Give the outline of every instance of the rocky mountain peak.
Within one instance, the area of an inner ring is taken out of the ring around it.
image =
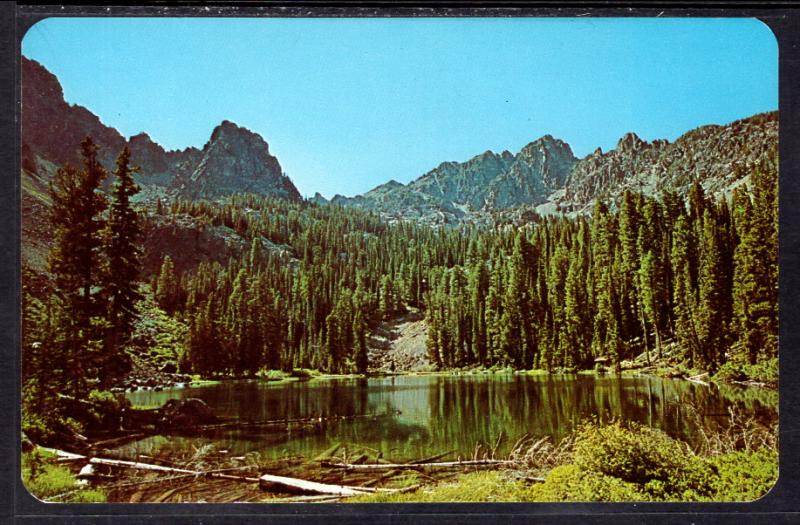
[[[56,76],[49,71],[37,61],[22,56],[21,59],[22,80],[21,85],[23,91],[36,91],[41,96],[45,96],[54,100],[64,102],[63,90],[61,85]],[[28,98],[24,92],[22,98]]]
[[[327,204],[330,202],[319,192],[315,192],[314,196],[308,200],[311,202],[314,203],[321,205]]]
[[[258,134],[225,119],[213,131],[209,140],[203,148],[202,157],[196,168],[180,188],[180,193],[192,197],[212,198],[239,192],[251,192],[295,200],[301,200],[299,192],[288,177],[284,175],[278,159],[269,153],[269,144]]]
[[[21,62],[22,142],[25,165],[36,171],[37,159],[47,160],[49,165],[82,164],[79,152],[81,141],[89,135],[99,147],[99,159],[107,169],[113,170],[115,160],[120,151],[126,146],[131,150],[132,162],[142,168],[135,177],[143,187],[142,195],[179,194],[186,197],[213,198],[239,192],[252,192],[277,197],[299,200],[301,196],[290,180],[285,176],[277,159],[270,154],[267,142],[259,135],[228,120],[222,121],[214,130],[202,150],[192,147],[179,151],[167,151],[143,131],[126,140],[117,130],[102,123],[98,116],[82,106],[69,104],[65,101],[59,79],[38,62],[22,57]]]
[[[231,121],[227,120],[224,120],[213,129],[209,142],[214,142],[218,140],[236,140],[242,138],[250,140],[259,140],[265,144],[267,143],[262,137],[246,128],[242,127]]]
[[[633,152],[641,150],[649,144],[641,139],[633,132],[628,132],[620,138],[615,149],[622,152]]]
[[[552,135],[546,134],[523,147],[520,152],[519,156],[524,156],[529,157],[533,155],[547,154],[551,152],[564,157],[570,157],[574,158],[574,155],[569,144],[559,139],[554,138]]]

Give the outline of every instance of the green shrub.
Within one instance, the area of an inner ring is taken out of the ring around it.
[[[768,358],[760,361],[754,365],[738,360],[731,360],[722,365],[713,378],[720,381],[745,381],[749,380],[771,384],[776,384],[778,381],[778,358]]]
[[[754,452],[741,451],[717,456],[709,460],[718,474],[712,479],[713,497],[714,501],[752,501],[765,495],[774,485],[778,477],[778,453],[774,450],[763,448]]]
[[[709,475],[710,466],[698,457],[684,444],[671,438],[659,430],[635,424],[625,426],[618,422],[603,426],[585,424],[579,429],[576,441],[574,463],[583,470],[605,474],[639,486],[654,499],[670,499],[691,500],[700,498],[710,493]]]
[[[89,394],[88,399],[94,406],[89,411],[92,426],[103,428],[114,428],[118,427],[123,410],[130,408],[131,404],[127,399],[120,395],[116,395],[106,391],[93,390]]]
[[[281,370],[267,370],[263,369],[256,373],[257,377],[271,381],[277,381],[285,379],[290,375]]]
[[[31,494],[41,500],[50,500],[64,502],[105,502],[106,498],[103,492],[97,489],[83,488],[78,485],[75,477],[70,470],[65,467],[50,463],[51,459],[46,455],[37,450],[22,455],[22,479],[25,486]]]
[[[586,471],[573,464],[555,467],[548,475],[545,482],[532,485],[523,493],[523,501],[540,502],[578,502],[601,501],[617,502],[626,501],[644,501],[651,500],[652,496],[641,491],[638,485],[610,476],[597,472]]]
[[[47,419],[41,416],[23,408],[21,416],[21,428],[23,433],[34,443],[48,443],[54,438],[54,429]]]

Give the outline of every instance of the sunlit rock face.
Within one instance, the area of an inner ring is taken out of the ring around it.
[[[284,175],[278,159],[270,154],[267,142],[259,135],[228,121],[224,121],[215,128],[208,143],[203,147],[201,159],[193,171],[180,187],[180,193],[190,197],[212,198],[240,192],[247,192],[300,201],[301,196],[289,178]]]
[[[588,213],[598,198],[615,207],[626,189],[655,197],[663,190],[672,190],[683,196],[695,180],[700,182],[708,194],[718,196],[728,194],[736,187],[747,182],[749,175],[766,156],[770,148],[776,148],[778,139],[778,112],[752,116],[723,126],[710,124],[688,132],[672,143],[666,140],[645,141],[632,132],[621,136],[614,149],[604,153],[600,148],[578,160],[567,143],[548,135],[528,144],[516,156],[506,151],[499,154],[488,151],[465,162],[445,162],[407,185],[394,182],[384,184],[362,195],[351,198],[335,196],[333,203],[373,210],[390,221],[415,220],[431,224],[486,223],[517,217],[521,209],[547,213]]]

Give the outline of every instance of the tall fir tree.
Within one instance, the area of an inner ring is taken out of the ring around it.
[[[99,189],[107,174],[97,159],[97,147],[88,136],[80,145],[85,168],[80,171],[68,166],[59,169],[50,187],[52,202],[50,220],[55,240],[55,245],[48,258],[49,268],[54,278],[55,292],[66,315],[60,316],[63,324],[59,328],[64,347],[60,354],[66,367],[71,371],[63,387],[77,398],[84,396],[97,376],[97,358],[102,355],[103,335],[105,324],[100,316],[104,312],[103,295],[99,286],[102,267],[102,241],[101,232],[105,225],[102,216],[108,202]]]
[[[130,199],[140,191],[132,176],[135,169],[130,166],[130,152],[126,146],[116,160],[115,180],[104,238],[105,263],[103,279],[104,295],[107,302],[106,316],[108,323],[108,328],[101,365],[101,376],[107,380],[115,378],[130,367],[130,360],[123,348],[129,340],[134,328],[134,323],[137,317],[136,303],[143,297],[139,289],[139,277],[142,251],[141,246],[142,226],[138,214],[133,208]]]

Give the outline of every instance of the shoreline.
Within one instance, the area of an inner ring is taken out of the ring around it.
[[[555,376],[592,376],[597,378],[607,376],[624,378],[629,377],[652,377],[688,381],[703,385],[723,385],[779,391],[779,383],[751,380],[740,381],[714,378],[706,373],[700,373],[693,377],[688,375],[677,367],[659,367],[654,370],[643,371],[639,368],[623,368],[620,372],[589,369],[583,370],[564,370],[548,371],[544,369],[516,370],[508,368],[486,369],[482,368],[441,370],[437,371],[403,371],[360,374],[330,374],[314,371],[307,377],[286,376],[278,378],[254,375],[213,377],[205,378],[194,376],[190,381],[162,382],[152,385],[123,388],[118,386],[109,390],[113,393],[124,394],[140,392],[156,392],[168,389],[187,389],[214,385],[229,381],[258,381],[276,386],[300,382],[398,377],[431,376],[473,376],[496,375]],[[705,376],[700,380],[696,376]]]

